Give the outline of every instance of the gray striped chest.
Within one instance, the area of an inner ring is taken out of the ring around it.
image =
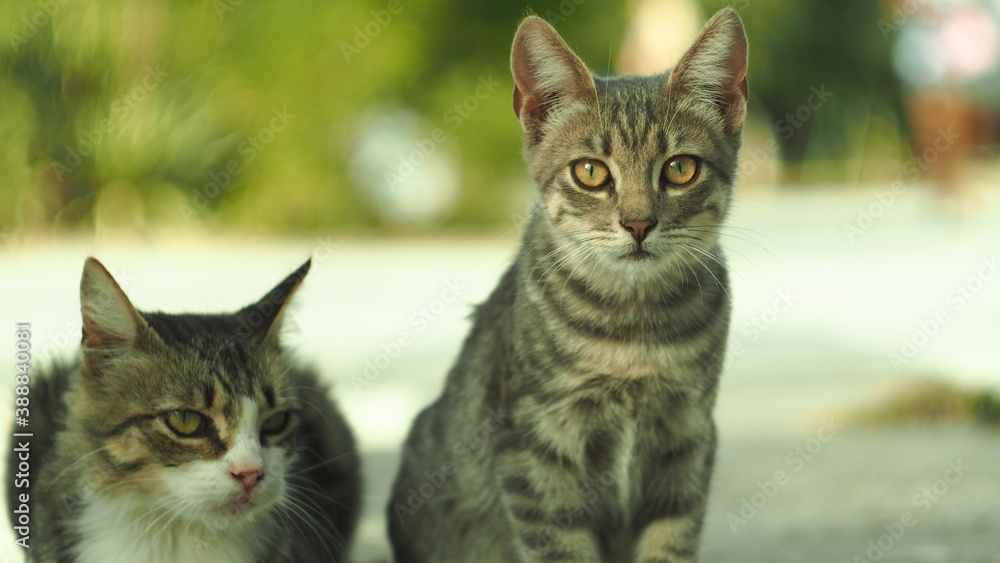
[[[558,451],[567,453],[578,469],[583,500],[599,512],[610,512],[625,516],[640,498],[664,456],[679,445],[701,440],[711,422],[711,402],[699,389],[679,390],[672,381],[664,377],[633,378],[606,374],[582,378],[568,370],[555,376],[533,402],[535,430]]]

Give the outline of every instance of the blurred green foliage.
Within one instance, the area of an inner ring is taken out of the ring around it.
[[[0,233],[80,231],[106,225],[146,230],[189,226],[282,234],[394,231],[349,173],[364,113],[380,107],[405,107],[425,117],[427,130],[445,126],[449,110],[475,92],[481,78],[491,77],[502,85],[449,133],[446,145],[460,164],[460,197],[431,229],[501,229],[526,212],[531,196],[522,167],[518,124],[510,108],[509,41],[521,17],[533,11],[549,20],[597,73],[610,74],[629,15],[627,1],[545,0],[525,4],[463,0],[372,0],[353,2],[246,2],[242,0],[45,0],[26,2],[0,2],[0,105],[4,110],[0,126]],[[878,6],[866,0],[812,3],[745,0],[737,3],[750,35],[752,111],[769,124],[806,103],[812,87],[825,87],[836,94],[827,109],[781,144],[785,158],[842,158],[856,140],[859,123],[873,113],[898,114],[898,92],[888,61],[888,45],[877,28]],[[705,15],[733,2],[702,0]]]
[[[940,377],[913,377],[896,381],[883,396],[875,402],[856,409],[848,418],[852,423],[862,427],[882,427],[951,424],[973,424],[1000,430],[1000,395],[991,390],[958,385]]]

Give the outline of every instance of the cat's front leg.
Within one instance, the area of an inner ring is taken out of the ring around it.
[[[697,555],[699,542],[700,522],[700,516],[688,515],[676,517],[664,517],[650,523],[641,534],[638,543],[636,563],[693,563],[698,560]]]
[[[521,560],[527,562],[573,561],[578,562],[601,562],[600,549],[592,530],[592,519],[580,497],[578,479],[573,473],[569,460],[556,460],[557,454],[522,451],[506,453],[497,460],[497,475],[500,482],[502,503],[514,535],[513,539]]]
[[[711,469],[712,446],[704,445],[700,452],[697,448],[690,456],[682,456],[658,475],[659,479],[652,484],[645,502],[639,512],[638,521],[647,523],[641,530],[634,550],[636,563],[692,563],[697,561],[699,540],[707,502],[708,475]]]

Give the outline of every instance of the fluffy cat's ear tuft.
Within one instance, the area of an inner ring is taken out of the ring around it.
[[[513,99],[514,112],[521,122],[527,144],[532,145],[541,140],[546,125],[557,111],[578,103],[596,103],[596,88],[592,75],[583,63],[573,52],[550,24],[537,16],[529,16],[520,24],[513,41],[511,56],[511,69],[515,84]]]
[[[250,326],[255,328],[257,336],[265,343],[276,344],[282,317],[294,294],[300,286],[311,266],[311,258],[310,258],[269,292],[258,302],[245,308],[238,313]]]
[[[88,257],[85,263],[81,283],[81,309],[83,325],[83,333],[82,344],[84,349],[109,351],[134,346],[144,328],[148,328],[145,322],[109,272],[99,261],[92,257]]]
[[[703,28],[690,47],[671,72],[667,84],[668,95],[678,95],[696,103],[707,104],[717,112],[714,117],[721,118],[727,134],[736,134],[741,130],[746,114],[748,88],[746,79],[748,46],[742,22],[736,12],[730,8],[725,8],[717,13]]]

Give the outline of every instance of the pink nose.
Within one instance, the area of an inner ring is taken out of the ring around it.
[[[629,232],[638,243],[641,243],[646,237],[649,231],[656,225],[656,221],[650,220],[626,220],[621,223],[624,229]]]
[[[265,475],[263,468],[254,468],[250,469],[244,468],[234,468],[229,471],[229,475],[248,493],[258,485],[263,479]]]

